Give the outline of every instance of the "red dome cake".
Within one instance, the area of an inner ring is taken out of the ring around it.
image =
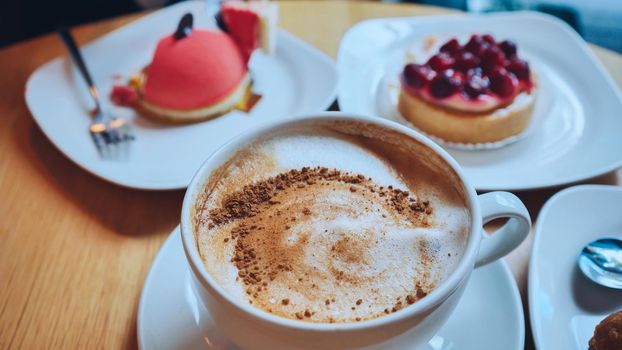
[[[176,121],[186,121],[201,120],[225,113],[233,108],[242,97],[249,83],[248,70],[240,49],[229,35],[221,32],[201,30],[195,30],[187,37],[177,41],[172,34],[161,40],[155,52],[152,62],[144,72],[144,82],[140,107],[148,114]]]
[[[170,123],[188,123],[202,121],[224,114],[233,109],[250,96],[250,79],[247,66],[250,55],[261,44],[266,28],[261,24],[274,21],[274,17],[267,19],[250,7],[250,3],[243,3],[236,1],[223,5],[219,17],[219,24],[225,31],[192,29],[192,14],[186,14],[181,20],[176,32],[161,39],[158,44],[151,63],[130,84],[136,95],[134,99],[128,96],[127,88],[115,87],[112,92],[111,100],[121,103],[135,100],[133,104],[143,116],[159,121]]]

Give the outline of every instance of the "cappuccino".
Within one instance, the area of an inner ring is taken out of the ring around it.
[[[463,187],[453,169],[424,145],[398,132],[363,122],[327,120],[284,130],[265,136],[243,147],[208,178],[194,212],[195,237],[205,268],[219,285],[238,300],[278,316],[311,322],[354,322],[378,317],[395,312],[423,298],[450,275],[462,257],[470,227],[470,214]]]

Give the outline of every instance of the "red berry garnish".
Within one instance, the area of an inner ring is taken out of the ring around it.
[[[489,87],[490,83],[489,78],[476,74],[467,75],[466,81],[464,85],[464,91],[467,96],[468,97],[473,99],[478,97],[480,95],[486,93]]]
[[[110,93],[110,98],[113,103],[120,106],[133,106],[138,98],[137,92],[132,88],[128,86],[124,85],[114,85]]]
[[[404,69],[403,74],[404,78],[408,85],[412,87],[417,89],[421,88],[434,78],[436,73],[428,67],[421,65],[412,63],[406,65]]]
[[[517,55],[517,48],[515,43],[506,39],[499,44],[499,48],[503,51],[507,58],[511,58]]]
[[[496,41],[493,36],[489,34],[486,34],[482,36],[482,39],[488,43],[492,45],[496,45],[497,44]]]
[[[480,63],[480,59],[476,57],[473,53],[467,51],[463,51],[456,57],[456,61],[454,65],[455,69],[462,71],[466,71],[472,68],[477,67]]]
[[[440,53],[431,57],[426,64],[430,67],[437,72],[440,72],[450,68],[454,65],[455,59],[450,56],[444,53]]]
[[[490,83],[490,90],[500,97],[505,98],[514,95],[518,88],[518,80],[514,74],[510,72],[503,68],[496,67],[489,75]]]
[[[528,80],[530,77],[530,70],[528,62],[524,60],[518,58],[514,58],[507,64],[506,69],[514,74],[520,80]]]
[[[495,46],[491,46],[484,52],[481,58],[481,65],[483,69],[487,71],[491,70],[495,67],[501,66],[502,67],[504,63],[504,56],[503,52],[496,47]]]
[[[461,80],[455,75],[453,70],[449,69],[438,75],[430,82],[430,94],[434,97],[439,98],[445,98],[450,96],[456,92],[460,88]]]
[[[456,38],[452,38],[440,47],[439,52],[444,52],[450,55],[454,55],[455,54],[461,49],[461,46]]]

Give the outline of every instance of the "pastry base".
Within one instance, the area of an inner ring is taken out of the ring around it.
[[[486,113],[462,113],[437,106],[407,92],[402,87],[398,102],[398,109],[402,116],[410,122],[417,128],[424,132],[437,137],[445,141],[458,143],[473,144],[493,142],[499,141],[518,134],[525,130],[531,119],[535,98],[535,89],[528,95],[519,97],[524,97],[520,103],[514,102],[508,106]]]
[[[237,88],[229,95],[224,99],[212,105],[195,109],[185,110],[170,109],[157,106],[140,98],[136,105],[136,109],[140,114],[146,118],[157,122],[169,124],[186,124],[204,121],[223,115],[236,108],[239,102],[243,100],[246,95],[249,88],[250,78],[247,74]]]

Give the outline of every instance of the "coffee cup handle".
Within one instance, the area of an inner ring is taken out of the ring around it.
[[[516,248],[526,237],[530,231],[531,225],[530,215],[521,200],[512,193],[495,191],[483,194],[478,196],[482,215],[482,223],[485,224],[495,219],[502,218],[510,219],[501,227],[491,234],[487,234],[482,227],[481,229],[482,239],[478,256],[474,267],[479,267],[495,261],[504,256]]]

